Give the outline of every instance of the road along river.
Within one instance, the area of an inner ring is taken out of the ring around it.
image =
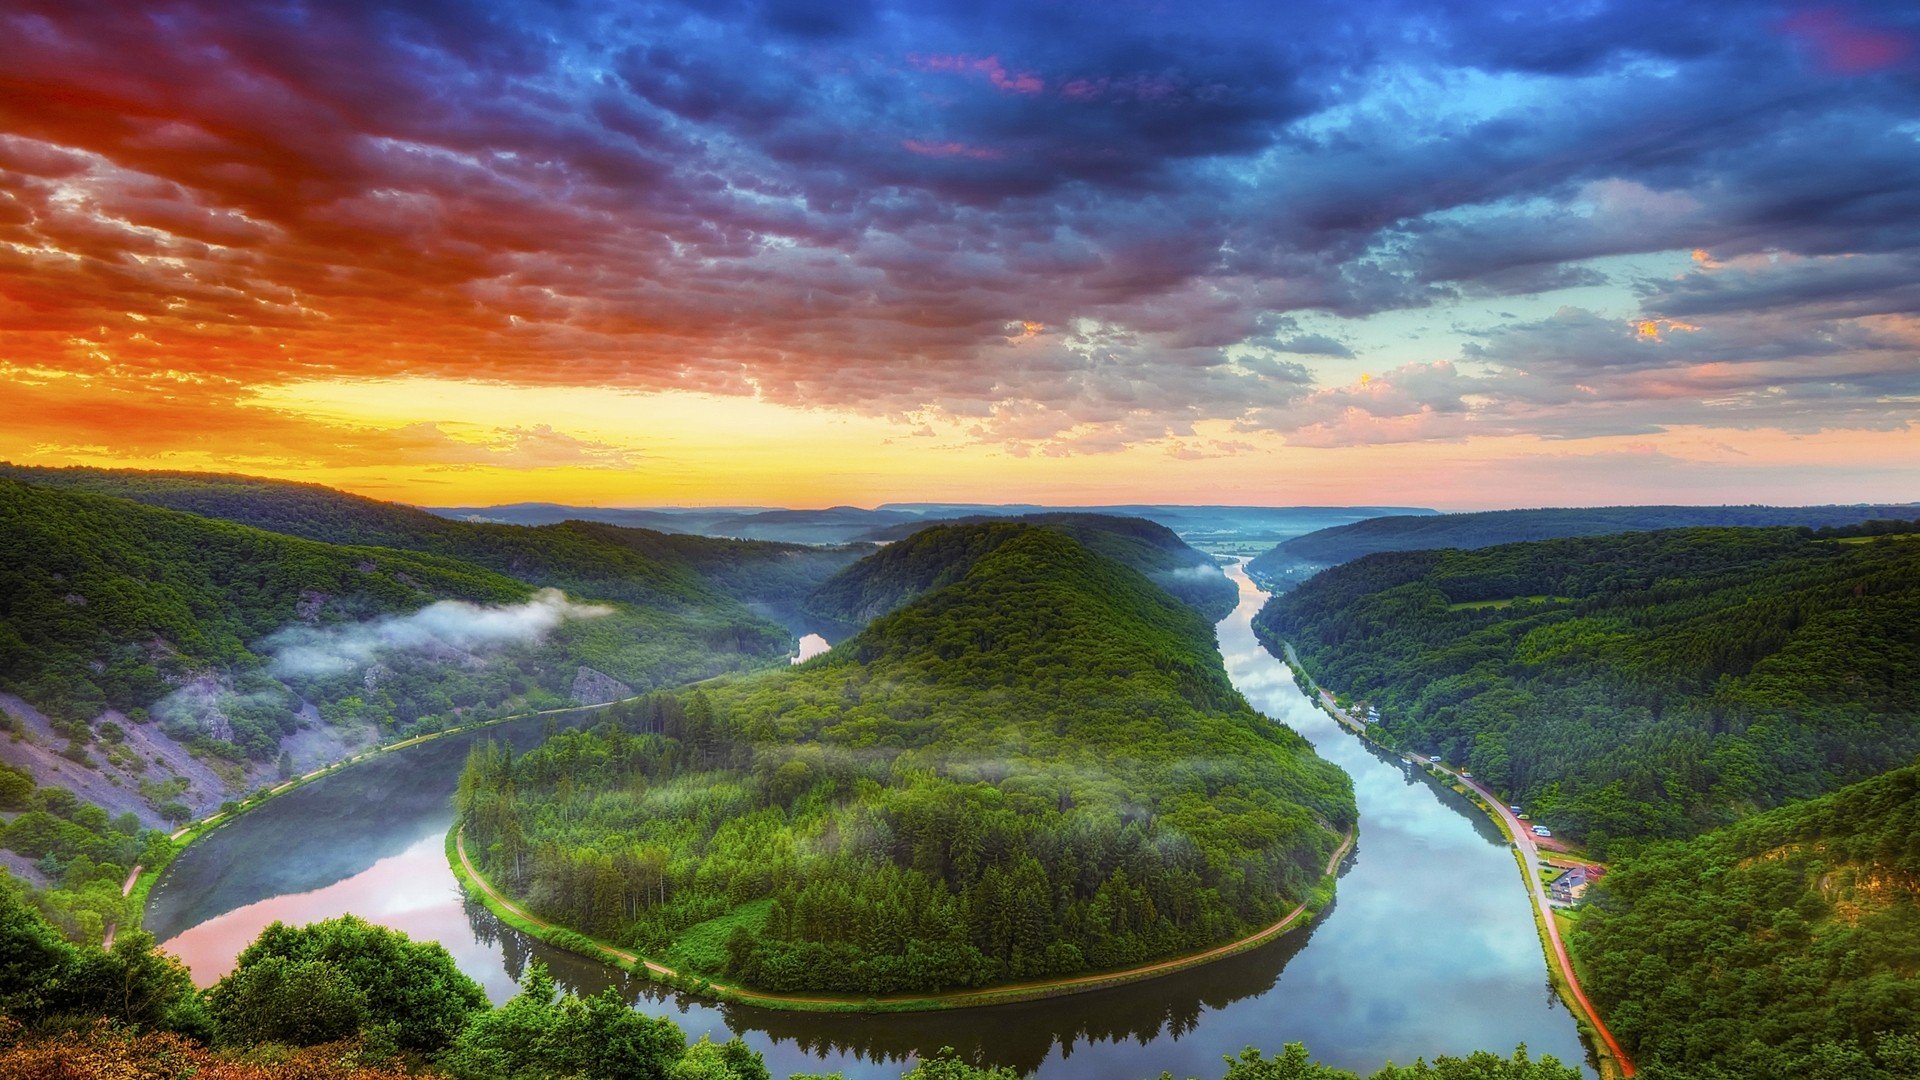
[[[951,1045],[980,1060],[1034,1071],[1045,1080],[1107,1080],[1171,1072],[1211,1080],[1223,1072],[1221,1057],[1249,1044],[1276,1050],[1287,1041],[1304,1041],[1320,1060],[1365,1073],[1388,1061],[1489,1048],[1504,1053],[1521,1043],[1570,1063],[1585,1061],[1574,1022],[1551,990],[1524,889],[1516,888],[1513,858],[1495,827],[1459,796],[1360,742],[1306,700],[1286,667],[1257,645],[1249,625],[1263,595],[1235,568],[1242,604],[1216,628],[1229,673],[1256,708],[1299,731],[1354,778],[1361,831],[1332,907],[1312,925],[1260,948],[1196,969],[1112,989],[1020,1004],[927,1013],[866,1016],[772,1011],[672,994],[620,971],[528,939],[461,895],[443,853],[452,791],[468,746],[478,737],[534,743],[551,720],[530,718],[385,754],[269,801],[195,843],[177,859],[153,890],[145,923],[205,986],[230,969],[238,951],[274,919],[298,924],[349,912],[443,944],[496,1002],[507,999],[530,958],[547,963],[563,986],[583,993],[617,985],[646,1012],[667,1014],[693,1037],[739,1035],[763,1053],[776,1078],[795,1071],[843,1071],[848,1078],[897,1078],[914,1056]]]

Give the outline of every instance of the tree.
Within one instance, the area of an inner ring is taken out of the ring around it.
[[[405,934],[371,924],[355,916],[349,915],[296,928],[277,922],[266,928],[238,959],[232,979],[272,957],[290,961],[323,961],[365,996],[365,1022],[390,1026],[399,1047],[432,1052],[448,1046],[476,1013],[487,1008],[486,998],[479,985],[460,971],[444,948],[436,943],[413,943]]]
[[[559,1075],[587,1080],[665,1080],[685,1049],[684,1035],[670,1020],[645,1017],[631,1009],[612,987],[587,1000],[569,996],[555,1000],[555,983],[545,966],[535,961],[523,975],[520,993],[502,1007],[479,1015],[465,1028],[439,1064],[460,1080],[536,1080]]]
[[[265,956],[221,980],[210,994],[211,1012],[220,1042],[244,1047],[265,1041],[306,1047],[359,1034],[368,1019],[367,995],[339,967],[322,960],[291,960],[281,956]]]

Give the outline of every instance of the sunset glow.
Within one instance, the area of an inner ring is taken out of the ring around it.
[[[1902,501],[1920,496],[1920,74],[1914,13],[1883,5],[1611,5],[1590,14],[1546,15],[1530,4],[1427,22],[1414,4],[1104,10],[1016,4],[972,17],[929,6],[751,4],[722,11],[501,0],[480,12],[370,3],[28,3],[0,14],[0,457],[14,462],[243,471],[424,503],[869,505],[890,500],[1391,503],[1463,508],[1596,502]]]

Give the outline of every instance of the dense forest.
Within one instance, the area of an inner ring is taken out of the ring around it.
[[[1748,505],[1714,506],[1636,506],[1511,510],[1433,515],[1384,516],[1319,530],[1285,541],[1249,563],[1247,570],[1258,581],[1270,581],[1289,574],[1296,566],[1333,566],[1373,553],[1451,548],[1469,549],[1524,541],[1694,527],[1831,527],[1871,521],[1909,521],[1920,517],[1920,504],[1783,507]]]
[[[1254,627],[1271,649],[1290,641],[1316,680],[1381,709],[1384,739],[1460,763],[1553,826],[1585,839],[1602,856],[1625,838],[1686,837],[1793,799],[1809,797],[1913,761],[1920,737],[1920,539],[1880,525],[1823,533],[1797,529],[1693,529],[1543,541],[1478,549],[1378,554],[1334,568],[1268,603]]]
[[[1272,922],[1310,895],[1355,814],[1349,782],[1297,736],[1257,715],[1228,683],[1207,621],[1137,573],[1049,527],[1002,524],[958,527],[934,534],[964,569],[821,658],[787,671],[726,680],[616,708],[614,724],[558,735],[518,758],[491,746],[473,752],[456,798],[469,845],[489,877],[545,917],[707,974],[770,990],[886,995],[1114,968],[1225,941]]]
[[[15,696],[0,719],[0,861],[26,877],[43,912],[76,939],[98,941],[105,926],[130,917],[120,886],[135,863],[155,864],[172,847],[155,825],[181,823],[358,747],[517,711],[604,700],[735,670],[780,663],[792,640],[784,631],[703,585],[677,604],[655,607],[617,600],[587,604],[474,564],[432,553],[324,543],[81,491],[53,489],[0,478],[0,691]]]
[[[641,689],[683,682],[778,657],[788,647],[785,633],[722,596],[702,607],[696,594],[662,608],[615,601],[594,618],[562,623],[541,647],[509,651],[504,662],[479,666],[445,653],[381,656],[382,671],[370,680],[360,666],[335,672],[268,673],[266,639],[291,627],[322,631],[418,610],[439,600],[504,605],[540,601],[543,595],[528,582],[441,555],[316,542],[117,499],[0,480],[0,686],[71,725],[74,738],[109,706],[142,723],[153,706],[199,675],[214,672],[226,681],[222,724],[207,736],[255,757],[270,757],[295,722],[299,698],[317,704],[323,717],[401,726],[468,706],[499,703],[542,685],[561,703],[580,663]]]
[[[873,534],[891,545],[877,558],[864,559],[823,584],[809,600],[809,607],[828,617],[863,623],[940,584],[957,579],[975,559],[1017,531],[1018,525],[1043,525],[1069,535],[1098,554],[1130,566],[1215,622],[1233,609],[1239,595],[1213,558],[1191,547],[1169,528],[1143,518],[1060,511],[1007,517],[977,516],[936,523],[905,523]],[[1001,528],[976,528],[982,524]]]
[[[1697,839],[1653,846],[1608,873],[1572,938],[1588,990],[1649,1080],[1743,1080],[1750,1077],[1800,1077],[1854,1080],[1902,1080],[1920,1075],[1920,768],[1908,767],[1806,802],[1779,808]]]
[[[83,468],[39,468],[0,464],[0,475],[36,485],[94,492],[327,543],[372,546],[444,555],[530,583],[667,610],[723,609],[727,600],[797,603],[828,577],[872,550],[864,545],[823,548],[786,543],[718,539],[571,520],[537,527],[452,520],[412,507],[357,496],[319,485],[234,475]]]

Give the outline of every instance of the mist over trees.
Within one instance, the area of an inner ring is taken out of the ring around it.
[[[1136,573],[1045,527],[993,525],[945,529],[921,549],[930,559],[963,558],[965,571],[887,616],[829,654],[795,670],[716,683],[615,708],[611,725],[557,735],[517,758],[494,746],[474,750],[456,798],[469,846],[492,879],[544,917],[707,974],[768,990],[887,995],[1116,968],[1229,940],[1276,920],[1311,894],[1354,814],[1349,782],[1295,735],[1253,712],[1226,679],[1207,622]],[[976,558],[970,539],[993,539]]]

